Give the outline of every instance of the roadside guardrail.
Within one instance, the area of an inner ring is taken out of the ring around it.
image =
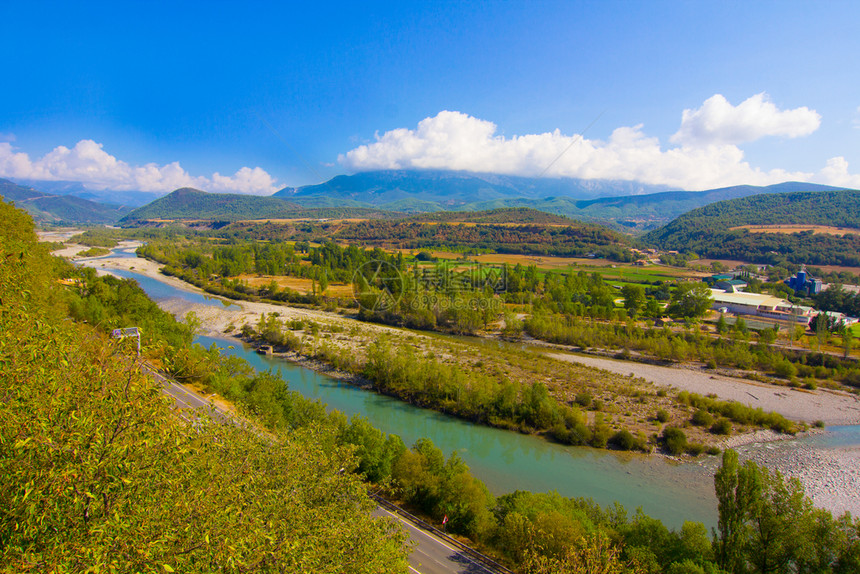
[[[387,510],[400,515],[421,528],[421,529],[431,533],[440,538],[450,545],[458,549],[474,561],[490,571],[503,574],[516,574],[488,556],[462,543],[434,526],[419,518],[375,493],[369,493],[370,497],[374,499],[378,504]]]

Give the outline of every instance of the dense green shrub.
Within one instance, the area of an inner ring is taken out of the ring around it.
[[[797,375],[798,369],[788,360],[783,358],[775,363],[773,367],[774,373],[781,378],[790,379]]]
[[[688,446],[685,433],[680,428],[668,426],[663,430],[662,439],[667,451],[674,455],[679,455],[685,452]]]
[[[779,432],[793,434],[797,431],[796,425],[778,413],[764,411],[760,408],[753,408],[734,401],[724,401],[709,397],[704,397],[696,393],[691,393],[683,391],[678,394],[678,401],[716,415],[720,415],[740,424],[765,426]]]
[[[614,434],[608,441],[609,444],[621,450],[636,450],[641,448],[642,446],[639,440],[628,431],[626,429],[622,429]]]
[[[575,402],[582,407],[587,408],[592,404],[592,395],[586,392],[576,394],[575,398]]]
[[[710,431],[715,434],[722,435],[727,435],[731,434],[732,429],[732,425],[730,420],[726,418],[720,418],[710,427]]]
[[[707,411],[703,409],[697,409],[691,418],[692,423],[697,426],[710,426],[714,421],[714,417]]]
[[[700,443],[692,443],[687,446],[687,453],[693,456],[698,456],[705,452],[705,446]]]

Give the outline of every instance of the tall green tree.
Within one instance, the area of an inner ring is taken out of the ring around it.
[[[624,306],[632,316],[636,316],[644,309],[646,304],[645,289],[641,285],[625,284],[622,289],[622,295],[624,298]]]
[[[719,511],[718,528],[714,542],[718,566],[724,570],[736,574],[757,573],[761,574],[791,572],[849,572],[859,562],[853,555],[860,544],[858,526],[848,514],[835,521],[829,512],[813,509],[811,500],[805,496],[800,482],[796,479],[785,479],[778,471],[771,472],[749,461],[739,466],[737,453],[727,449],[723,455],[723,462],[714,479]]]
[[[709,310],[713,302],[713,298],[710,289],[707,284],[700,282],[683,282],[678,285],[672,295],[671,302],[668,309],[669,314],[677,317],[688,318],[701,317]]]

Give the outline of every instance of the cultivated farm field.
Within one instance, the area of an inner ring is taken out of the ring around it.
[[[313,279],[289,276],[249,275],[242,275],[237,278],[253,287],[260,287],[268,285],[274,280],[281,289],[288,288],[292,290],[306,295],[312,291]],[[326,295],[334,297],[352,297],[353,293],[353,288],[351,284],[331,283],[327,286]]]
[[[817,225],[787,224],[780,224],[776,225],[747,225],[730,228],[733,230],[740,229],[746,229],[751,233],[795,233],[807,231],[838,236],[842,236],[848,234],[860,234],[860,229]]]

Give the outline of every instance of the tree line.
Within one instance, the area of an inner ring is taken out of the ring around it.
[[[758,344],[751,344],[752,334],[741,317],[731,328],[724,320],[716,322],[717,337],[707,334],[694,327],[679,331],[665,328],[644,328],[632,321],[607,323],[574,316],[535,313],[523,322],[523,331],[540,340],[587,349],[592,348],[617,350],[622,357],[629,358],[632,351],[660,360],[676,362],[700,361],[710,368],[728,366],[744,369],[753,369],[788,380],[790,384],[799,385],[798,379],[802,379],[805,385],[814,388],[814,380],[833,380],[860,389],[860,366],[855,359],[817,352],[778,348],[771,345],[779,333],[779,326],[762,330],[758,336]],[[805,336],[806,328],[788,326],[786,330],[793,343],[799,345],[799,339]],[[816,342],[819,346],[832,335],[825,330],[818,330],[808,344]],[[852,335],[846,331],[841,338],[847,354],[853,347]]]

